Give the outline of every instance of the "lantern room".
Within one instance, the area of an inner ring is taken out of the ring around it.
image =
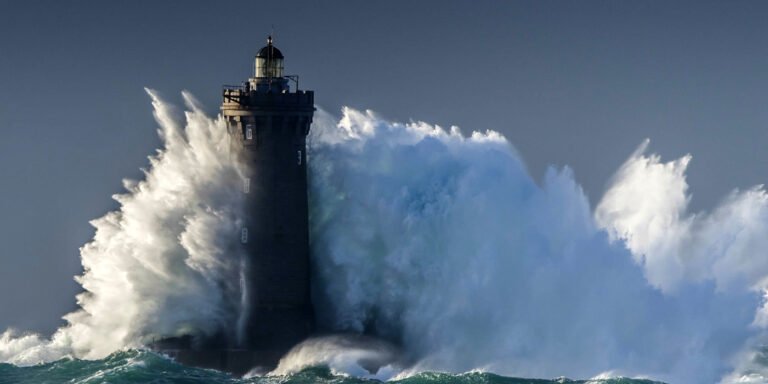
[[[283,78],[284,57],[280,50],[276,48],[273,44],[271,35],[267,39],[268,45],[260,49],[255,58],[255,78]]]

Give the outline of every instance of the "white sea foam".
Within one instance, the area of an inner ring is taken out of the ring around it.
[[[690,214],[687,209],[689,198],[685,176],[685,171],[691,159],[691,155],[663,164],[657,155],[645,156],[647,141],[618,171],[611,186],[598,206],[595,214],[598,224],[609,232],[612,239],[622,239],[631,251],[637,263],[643,265],[649,281],[665,291],[673,291],[681,284],[693,281],[713,281],[719,291],[753,289],[760,291],[768,287],[768,260],[762,257],[768,247],[768,197],[762,185],[745,191],[734,191],[711,213]]]
[[[393,346],[381,340],[355,335],[328,335],[307,340],[296,346],[283,357],[276,368],[268,375],[273,376],[289,375],[308,367],[321,366],[328,366],[334,374],[345,375],[381,380],[389,380],[402,371],[399,351]]]
[[[475,133],[465,138],[454,128],[446,130],[425,123],[395,124],[370,113],[346,109],[338,125],[315,125],[312,149],[312,223],[320,308],[321,320],[329,327],[379,333],[400,339],[417,364],[409,371],[430,370],[461,372],[480,367],[503,374],[540,377],[590,377],[609,370],[629,376],[645,375],[677,382],[714,382],[732,369],[735,356],[746,350],[765,325],[760,291],[768,261],[763,257],[767,237],[766,193],[761,187],[734,193],[711,213],[688,214],[685,172],[690,156],[665,164],[641,147],[620,169],[594,214],[569,168],[548,170],[541,186],[534,183],[512,146],[496,133]]]
[[[215,332],[237,315],[239,286],[237,276],[241,256],[235,246],[241,202],[237,187],[239,178],[230,148],[229,138],[223,121],[207,118],[190,94],[183,94],[188,110],[185,114],[186,125],[182,125],[172,106],[160,100],[156,92],[149,90],[164,147],[150,158],[150,166],[141,182],[125,181],[127,193],[114,196],[121,208],[91,222],[96,229],[95,238],[80,249],[84,272],[77,280],[85,291],[77,297],[81,309],[65,316],[68,323],[48,340],[34,334],[17,338],[7,331],[0,340],[0,360],[24,365],[53,360],[69,354],[82,358],[100,358],[122,348],[139,346],[157,336],[170,336],[189,331],[203,334]]]
[[[641,375],[677,382],[751,381],[765,372],[759,351],[768,325],[768,260],[764,256],[768,238],[768,199],[763,187],[734,192],[710,212],[688,213],[689,191],[684,175],[691,156],[668,162],[646,152],[647,142],[622,165],[593,213],[570,168],[548,170],[540,186],[533,181],[512,145],[496,131],[464,135],[456,128],[445,129],[422,122],[403,124],[388,122],[373,113],[344,108],[341,120],[319,110],[310,137],[310,202],[316,307],[321,325],[328,330],[370,332],[401,341],[405,360],[415,363],[403,370],[390,365],[376,378],[402,377],[424,370],[466,372],[475,369],[519,376],[552,377],[593,377],[607,371],[629,376]],[[205,334],[237,322],[241,303],[237,231],[240,208],[239,179],[223,121],[207,118],[188,94],[185,123],[150,90],[165,147],[152,159],[143,182],[126,182],[127,193],[116,197],[122,207],[93,222],[97,236],[81,250],[85,272],[78,280],[87,292],[78,297],[82,309],[66,316],[68,324],[50,338],[7,332],[0,337],[0,360],[24,365],[68,355],[92,359],[160,337],[191,331]],[[366,376],[358,362],[370,358],[367,351],[324,341],[305,344],[287,356],[276,373],[287,373],[315,363],[328,364],[336,371]]]

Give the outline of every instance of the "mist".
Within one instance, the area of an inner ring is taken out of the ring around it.
[[[399,343],[409,365],[386,371],[394,378],[425,370],[460,372],[478,369],[512,376],[585,378],[601,375],[651,377],[672,382],[730,382],[742,379],[763,380],[764,369],[757,361],[768,320],[765,301],[768,261],[761,256],[768,240],[768,198],[762,186],[729,194],[712,212],[688,212],[690,197],[685,175],[691,156],[664,162],[645,142],[620,167],[594,210],[569,167],[548,169],[540,184],[534,181],[512,143],[495,131],[463,133],[458,127],[444,128],[424,122],[399,123],[380,118],[374,112],[343,108],[340,118],[318,110],[309,140],[311,241],[314,274],[313,298],[322,330],[370,334]],[[180,112],[149,90],[163,146],[151,159],[142,181],[125,181],[126,192],[115,196],[121,208],[93,221],[97,235],[80,249],[84,272],[77,280],[85,291],[77,297],[80,309],[65,316],[67,324],[49,338],[11,329],[0,335],[0,361],[25,365],[67,357],[98,359],[125,348],[138,348],[158,338],[184,334],[209,335],[237,323],[241,310],[240,270],[243,256],[237,246],[241,206],[240,179],[223,119],[207,117],[193,97],[185,92],[186,112]],[[289,357],[291,369],[331,361],[350,367],[345,357],[360,353],[320,344]]]

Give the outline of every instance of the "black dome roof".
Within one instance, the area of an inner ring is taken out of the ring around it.
[[[268,41],[268,45],[260,49],[256,55],[257,58],[280,59],[283,59],[284,57],[281,51],[277,48],[273,46],[271,36],[269,36]]]

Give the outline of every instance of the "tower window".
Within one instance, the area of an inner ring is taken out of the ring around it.
[[[247,177],[243,179],[243,192],[247,194],[248,193],[250,192],[250,185],[251,179]]]
[[[245,135],[247,140],[252,140],[253,138],[253,130],[254,126],[252,124],[248,124],[247,126],[246,124],[246,130]]]
[[[302,164],[302,150],[298,150],[297,153],[297,164],[300,165]]]
[[[246,244],[248,241],[248,229],[244,227],[244,228],[241,229],[241,242],[242,244]]]

